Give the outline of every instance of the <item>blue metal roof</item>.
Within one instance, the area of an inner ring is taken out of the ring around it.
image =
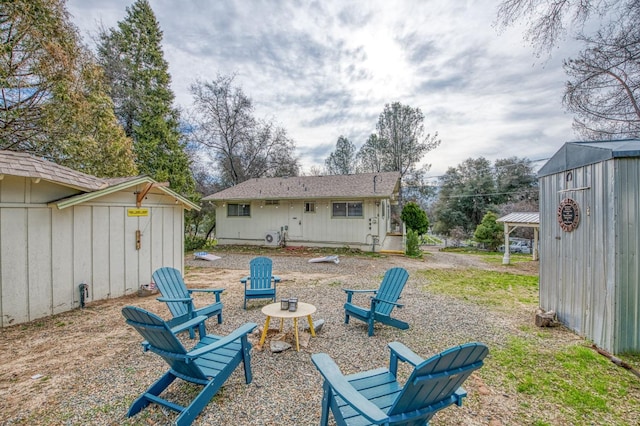
[[[623,140],[599,141],[566,142],[562,148],[554,154],[550,160],[539,170],[538,177],[541,177],[600,162],[615,158],[634,157],[640,157],[640,139],[627,139]]]

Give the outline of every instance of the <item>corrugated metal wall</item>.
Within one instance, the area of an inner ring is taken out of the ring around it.
[[[617,331],[617,338],[615,344],[615,352],[632,351],[640,351],[640,261],[638,256],[640,251],[640,161],[636,158],[624,158],[616,161],[616,179],[617,184],[616,210],[617,214],[616,227],[617,243],[616,247],[617,295],[617,313],[616,317]]]
[[[540,183],[540,304],[543,309],[556,311],[560,320],[571,329],[591,340],[597,345],[615,353],[627,350],[640,350],[639,331],[638,248],[640,237],[637,226],[640,209],[638,197],[638,185],[640,181],[639,162],[635,159],[610,160],[542,177]],[[571,232],[564,232],[557,221],[557,210],[562,199],[571,198],[578,203],[581,215],[579,227]],[[571,180],[566,179],[570,172]]]

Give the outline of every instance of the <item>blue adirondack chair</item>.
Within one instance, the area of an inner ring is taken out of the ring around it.
[[[242,361],[244,368],[245,381],[248,385],[252,380],[250,361],[250,353],[251,345],[246,337],[257,325],[253,323],[246,323],[225,337],[210,334],[201,339],[192,350],[187,351],[166,322],[156,315],[137,307],[128,306],[121,309],[127,323],[135,328],[145,338],[144,349],[160,355],[169,364],[170,369],[164,374],[132,403],[128,412],[128,417],[134,416],[151,403],[156,403],[179,413],[174,425],[190,425]],[[186,407],[170,401],[160,396],[176,378],[203,386],[202,390]],[[206,316],[198,316],[182,326],[189,326],[206,320]]]
[[[169,267],[163,267],[158,269],[153,273],[152,278],[163,297],[156,299],[162,302],[166,302],[173,318],[169,323],[171,327],[178,325],[195,317],[203,315],[208,318],[216,315],[218,323],[222,323],[222,313],[223,305],[220,299],[220,294],[225,290],[221,288],[213,289],[188,289],[182,277],[181,273],[177,269]],[[192,292],[202,292],[213,293],[215,297],[215,303],[202,308],[196,309],[195,305],[191,296]],[[198,325],[200,339],[206,335],[206,330],[204,322],[200,322]],[[194,338],[194,330],[189,328],[190,338]]]
[[[466,392],[461,386],[471,373],[483,366],[483,360],[488,353],[488,347],[481,343],[470,343],[451,348],[427,360],[423,359],[399,342],[393,342],[388,345],[391,351],[389,368],[382,368],[344,376],[334,361],[327,354],[321,353],[312,355],[312,360],[324,379],[321,421],[321,426],[327,426],[330,410],[338,425],[427,425],[436,412],[455,403],[460,407]],[[402,386],[396,379],[398,360],[414,365],[414,370]]]
[[[408,273],[404,268],[395,267],[386,271],[386,272],[378,290],[365,290],[343,289],[347,294],[347,300],[344,306],[345,312],[345,324],[348,324],[350,317],[356,318],[368,324],[368,336],[374,336],[374,325],[375,321],[404,330],[409,328],[409,324],[403,321],[391,317],[391,313],[394,307],[402,308],[402,304],[397,303],[404,286],[408,279]],[[370,301],[370,305],[368,309],[352,304],[352,298],[354,293],[374,293]]]
[[[279,276],[272,275],[272,259],[265,257],[255,257],[250,262],[250,275],[244,277],[240,280],[244,285],[245,289],[244,302],[244,309],[246,309],[247,300],[254,299],[272,299],[275,303],[276,297],[276,284],[281,281]]]

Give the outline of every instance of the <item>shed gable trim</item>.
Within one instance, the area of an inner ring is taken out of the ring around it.
[[[131,187],[146,183],[153,185],[158,182],[146,176],[142,176],[126,180],[102,190],[86,193],[49,203],[49,206],[54,206],[61,210],[70,207],[90,201],[107,195],[112,194]],[[193,209],[199,212],[200,206],[183,197],[167,187],[163,186],[153,186],[162,192],[174,198],[188,210]]]

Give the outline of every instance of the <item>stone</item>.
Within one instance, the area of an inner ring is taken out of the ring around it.
[[[277,353],[285,351],[291,348],[291,344],[281,340],[272,339],[270,342],[270,349],[273,353]]]
[[[313,321],[313,325],[315,333],[316,333],[320,332],[325,322],[325,320],[323,319],[318,319],[320,320]],[[304,328],[304,331],[306,331],[310,332],[310,329],[308,325]]]

